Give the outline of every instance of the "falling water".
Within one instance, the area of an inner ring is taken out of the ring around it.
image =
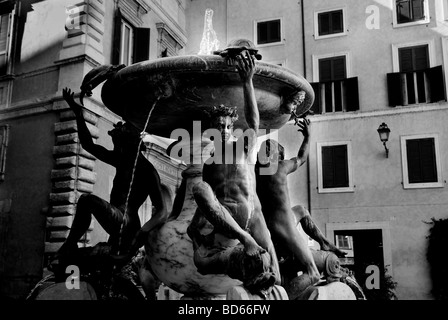
[[[137,153],[135,159],[132,174],[128,192],[125,204],[125,208],[123,218],[120,229],[119,237],[118,256],[120,253],[120,251],[122,239],[122,234],[124,226],[126,222],[127,216],[128,204],[131,192],[135,174],[138,158],[140,151],[141,145],[143,141],[144,136],[143,135],[140,137],[140,141],[137,149]],[[161,97],[162,96],[158,96],[155,101],[150,110],[148,114],[144,128],[145,131],[147,127],[153,111],[154,110],[157,103]]]
[[[200,45],[200,50],[198,55],[211,55],[214,51],[219,49],[219,42],[217,38],[217,35],[213,28],[212,20],[213,14],[213,9],[206,9],[205,13],[204,22],[204,27],[203,36]]]

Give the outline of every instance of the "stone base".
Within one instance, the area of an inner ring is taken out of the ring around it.
[[[351,288],[347,285],[341,282],[331,282],[333,283],[312,286],[306,289],[296,300],[357,300],[355,295]]]
[[[97,300],[97,296],[93,288],[90,284],[81,281],[79,285],[79,289],[74,289],[68,290],[65,283],[56,283],[49,286],[44,289],[36,296],[35,300]]]
[[[226,300],[266,300],[259,295],[253,294],[248,291],[242,286],[236,286],[232,288],[227,292]],[[288,296],[285,289],[281,286],[275,285],[272,290],[267,300],[289,300]]]

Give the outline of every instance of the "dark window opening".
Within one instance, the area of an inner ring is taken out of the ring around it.
[[[337,11],[326,12],[318,14],[318,32],[319,36],[329,35],[334,34],[341,33],[344,31],[343,18],[343,10],[335,10]]]
[[[425,19],[424,4],[424,0],[396,0],[397,23],[401,24],[402,23],[406,23],[423,20]]]
[[[276,20],[266,21],[257,23],[257,44],[265,44],[272,43],[281,42],[281,23],[280,18]]]
[[[406,141],[406,152],[408,168],[408,173],[409,183],[425,183],[438,182],[438,178],[436,156],[434,138],[426,138],[422,139],[412,139]]]
[[[337,146],[322,146],[322,166],[323,188],[340,188],[349,187],[349,175],[348,160],[347,145],[339,145]]]

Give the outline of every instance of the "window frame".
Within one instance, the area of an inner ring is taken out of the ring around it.
[[[4,181],[5,177],[6,161],[6,157],[8,145],[9,137],[10,126],[6,124],[7,125],[1,125],[0,128],[0,138],[1,136],[0,143],[0,182]]]
[[[11,72],[11,68],[10,61],[12,54],[11,55],[12,49],[12,37],[13,31],[12,29],[14,25],[14,18],[13,11],[1,13],[0,16],[7,16],[8,22],[6,34],[5,45],[5,50],[3,50],[0,54],[5,56],[5,60],[4,73],[0,73],[0,76],[4,76],[10,74]],[[3,19],[0,19],[0,23],[1,21]]]
[[[280,45],[284,44],[284,27],[283,18],[281,17],[273,17],[275,18],[262,19],[254,20],[254,42],[255,44],[258,48],[272,46]],[[258,43],[258,23],[273,21],[277,20],[281,21],[280,22],[280,41],[261,44]]]
[[[436,62],[435,53],[435,47],[434,40],[432,39],[430,40],[426,40],[411,42],[395,44],[392,44],[393,69],[393,72],[400,72],[400,70],[399,49],[405,48],[409,48],[414,47],[427,45],[428,47],[429,63],[429,68],[435,67],[435,60]]]
[[[343,52],[338,52],[322,55],[312,55],[313,65],[313,82],[320,82],[319,71],[319,60],[324,59],[331,58],[335,58],[341,56],[345,56],[346,70],[346,78],[348,78],[352,77],[351,59],[351,55],[349,51],[345,51]]]
[[[331,38],[345,36],[347,35],[347,24],[346,13],[347,11],[345,6],[341,7],[338,7],[330,9],[326,9],[317,11],[314,12],[314,36],[315,40],[318,40]],[[319,14],[325,13],[329,13],[335,11],[340,11],[338,10],[342,10],[342,20],[343,26],[342,24],[343,31],[341,32],[325,35],[319,35]]]
[[[425,18],[421,20],[414,21],[403,23],[398,23],[398,15],[396,1],[398,0],[393,0],[392,6],[393,6],[392,10],[393,14],[393,26],[394,28],[398,28],[426,24],[430,23],[431,18],[430,20],[429,1],[427,0],[422,0],[424,1],[423,5]]]
[[[401,151],[402,166],[403,182],[403,188],[406,189],[432,188],[439,188],[444,187],[445,181],[444,183],[443,177],[442,170],[443,172],[442,164],[440,156],[440,151],[439,138],[438,134],[418,134],[416,135],[405,135],[400,137]],[[436,162],[437,174],[437,182],[421,183],[409,183],[408,163],[407,158],[407,149],[406,142],[409,140],[424,139],[428,138],[434,138],[434,145]]]
[[[133,64],[134,56],[134,43],[135,27],[130,23],[123,18],[121,20],[121,34],[119,64],[124,64],[128,66]],[[128,60],[130,61],[124,61],[124,57],[125,39],[124,34],[125,36],[125,27],[129,28],[130,32],[130,36],[128,45],[129,53]]]
[[[352,163],[352,153],[351,140],[345,141],[323,142],[317,142],[317,158],[318,180],[318,193],[341,193],[354,192],[353,174]],[[339,146],[342,145],[347,145],[347,160],[348,182],[348,187],[328,188],[324,188],[323,185],[322,149],[322,147],[335,146]]]

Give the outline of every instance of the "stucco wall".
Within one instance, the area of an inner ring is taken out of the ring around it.
[[[0,294],[13,293],[13,297],[18,298],[26,294],[41,277],[43,258],[46,217],[42,211],[48,204],[49,195],[51,190],[51,171],[53,167],[54,124],[57,119],[54,114],[47,113],[39,116],[22,118],[10,121],[9,146],[7,152],[5,180],[0,184],[0,199],[11,199],[10,223],[8,227],[6,252],[2,252],[2,258],[5,257],[4,274],[0,276]]]

